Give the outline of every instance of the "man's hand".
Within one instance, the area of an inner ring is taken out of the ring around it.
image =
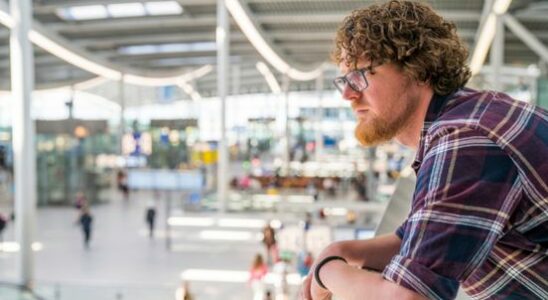
[[[306,276],[301,285],[301,290],[299,294],[301,300],[317,300],[330,299],[331,295],[329,291],[322,288],[315,282],[314,277],[314,271],[318,262],[319,262],[324,258],[330,256],[341,256],[341,250],[337,243],[332,243],[323,250],[315,260],[311,268],[308,276]],[[326,293],[327,296],[321,296]]]
[[[327,290],[320,287],[316,282],[313,275],[312,271],[308,276],[306,276],[302,283],[300,292],[299,296],[301,300],[326,300],[331,299],[331,293]]]
[[[319,286],[314,278],[312,278],[311,283],[310,289],[312,297],[311,299],[314,300],[330,300],[332,295],[330,291]]]

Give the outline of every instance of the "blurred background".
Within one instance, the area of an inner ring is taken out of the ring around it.
[[[301,278],[306,275],[315,256],[332,241],[371,238],[380,231],[391,231],[403,221],[413,190],[413,175],[409,168],[414,152],[394,142],[371,148],[360,147],[354,136],[355,119],[350,107],[330,83],[339,72],[329,59],[338,25],[354,9],[385,1],[283,0],[172,0],[166,1],[92,0],[0,0],[0,299],[296,299]],[[501,90],[522,101],[548,107],[548,0],[433,0],[425,1],[456,25],[470,52],[470,63],[474,74],[469,87]],[[391,201],[404,200],[403,205],[386,209]],[[20,286],[32,288],[32,292],[21,291]]]

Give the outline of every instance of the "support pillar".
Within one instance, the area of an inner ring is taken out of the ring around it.
[[[124,76],[123,73],[119,82],[118,90],[118,94],[120,103],[121,110],[120,111],[120,116],[119,137],[119,155],[122,156],[123,154],[123,140],[125,133],[125,115],[124,117],[126,107],[125,98],[125,87]]]
[[[318,104],[316,115],[315,146],[315,159],[318,163],[321,159],[323,154],[323,135],[322,131],[323,111],[323,92],[324,78],[323,73],[316,79],[316,85]]]
[[[10,38],[11,72],[12,98],[14,102],[13,121],[13,140],[15,187],[15,231],[16,239],[20,246],[20,250],[17,260],[18,281],[23,288],[31,289],[34,278],[34,258],[32,250],[32,245],[34,238],[36,211],[36,176],[35,131],[34,124],[31,118],[31,98],[34,85],[33,52],[28,36],[32,21],[32,0],[11,0],[10,9],[14,22]]]
[[[493,73],[492,74],[492,89],[498,91],[502,91],[503,86],[502,83],[502,69],[504,61],[504,25],[502,15],[496,15],[496,25],[495,34],[493,42],[491,46],[490,59],[491,64]]]
[[[225,213],[227,208],[229,168],[228,146],[226,128],[226,105],[228,85],[228,69],[229,47],[229,24],[227,8],[224,0],[217,0],[217,28],[216,32],[217,48],[217,75],[218,95],[221,106],[221,114],[220,118],[221,126],[221,135],[218,147],[217,193],[219,206],[219,213]]]

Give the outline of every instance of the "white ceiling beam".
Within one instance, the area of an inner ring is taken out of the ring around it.
[[[534,35],[528,30],[518,21],[514,17],[509,14],[505,14],[503,18],[505,25],[532,50],[540,57],[546,62],[548,62],[548,48]]]
[[[214,41],[215,37],[214,32],[208,33],[204,32],[202,33],[178,34],[158,34],[128,35],[121,37],[116,36],[108,37],[78,38],[71,39],[71,42],[82,47],[104,47],[124,45],[152,44],[169,43],[182,43],[202,41]],[[268,31],[268,35],[273,39],[279,41],[295,41],[297,42],[323,40],[329,42],[334,39],[335,33],[331,31],[319,32],[297,32],[285,30]],[[475,36],[475,31],[469,30],[459,30],[458,33],[461,38],[466,39],[471,39]],[[247,38],[240,32],[231,33],[231,42],[247,41]],[[545,35],[548,36],[548,31]]]

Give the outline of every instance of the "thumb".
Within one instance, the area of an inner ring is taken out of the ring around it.
[[[300,295],[300,299],[305,300],[312,300],[311,292],[311,288],[312,274],[310,274],[306,276],[302,283],[301,288]]]

